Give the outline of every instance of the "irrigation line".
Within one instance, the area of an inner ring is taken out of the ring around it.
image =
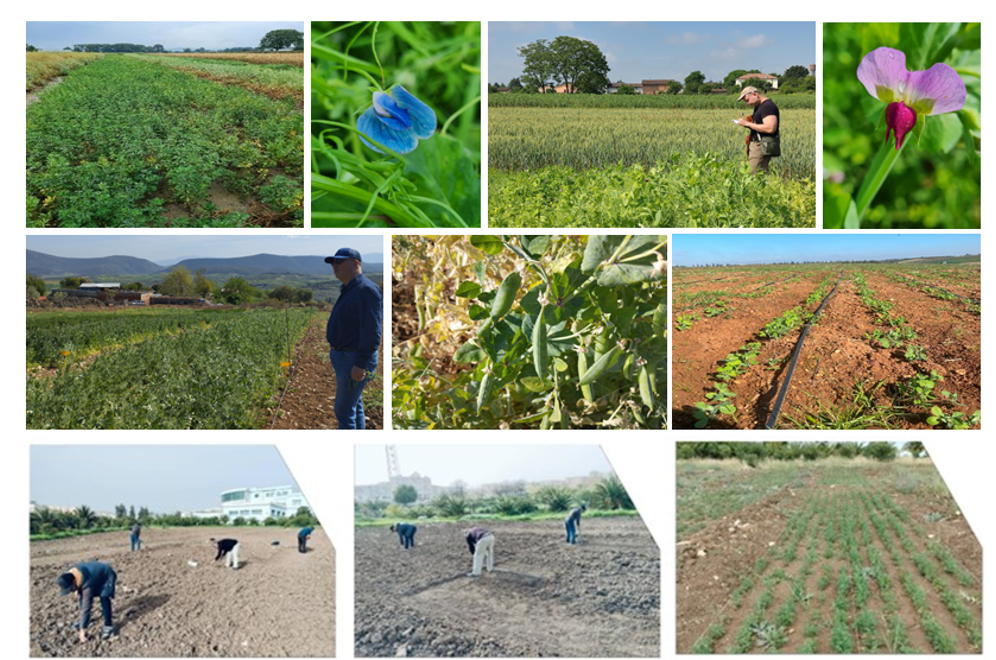
[[[937,289],[957,298],[967,300],[973,304],[981,305],[981,299],[976,299],[956,294],[944,288],[909,278],[898,274],[897,276],[907,281],[911,282],[930,288]]]
[[[788,277],[781,280],[776,280],[765,284],[749,291],[746,293],[751,293],[770,286],[798,277],[798,275],[793,275]]]
[[[713,282],[723,281],[735,278],[731,277],[725,277],[723,278],[719,278],[699,280],[694,281],[690,282],[672,283],[672,287],[678,287],[689,286],[695,284]]]
[[[842,274],[834,287],[824,299],[802,331],[791,361],[787,370],[784,381],[776,399],[774,406],[765,426],[766,429],[774,429],[779,416],[781,407],[789,389],[792,376],[802,349],[803,344],[813,323],[816,321],[823,308],[836,291],[842,279]]]

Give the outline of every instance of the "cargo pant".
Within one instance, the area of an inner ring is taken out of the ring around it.
[[[769,165],[772,157],[762,155],[761,150],[761,146],[759,142],[751,142],[748,146],[748,161],[750,165],[751,174],[756,174],[760,171],[768,171]]]

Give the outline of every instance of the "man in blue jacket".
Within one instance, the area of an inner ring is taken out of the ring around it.
[[[390,531],[398,533],[400,543],[406,550],[414,546],[414,538],[417,528],[414,524],[398,522],[391,526]]]
[[[72,627],[77,630],[80,643],[87,641],[86,630],[90,623],[93,600],[99,596],[103,621],[102,639],[107,640],[114,634],[112,619],[112,600],[115,594],[116,573],[110,565],[100,562],[85,562],[77,565],[59,576],[57,580],[61,595],[78,594],[80,614],[80,620],[75,622]]]
[[[300,553],[307,553],[307,542],[313,530],[313,526],[306,526],[298,532],[298,549]]]
[[[340,248],[335,255],[324,259],[333,266],[335,275],[343,284],[328,321],[326,336],[330,347],[330,358],[336,377],[336,395],[334,407],[339,429],[365,429],[365,421],[361,395],[363,389],[376,367],[381,340],[383,308],[382,295],[378,286],[362,275],[362,256],[356,249]]]

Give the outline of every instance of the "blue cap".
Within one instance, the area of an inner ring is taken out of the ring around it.
[[[323,260],[327,263],[331,263],[336,260],[349,259],[355,259],[362,263],[362,256],[357,250],[350,248],[340,248],[334,256],[327,257]]]

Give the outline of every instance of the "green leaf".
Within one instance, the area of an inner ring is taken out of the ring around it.
[[[477,298],[483,288],[480,285],[474,282],[466,281],[460,284],[455,292],[455,296],[462,298]]]
[[[919,144],[920,148],[929,152],[942,153],[948,153],[956,146],[963,134],[963,126],[954,112],[930,117]]]
[[[490,310],[480,305],[472,305],[469,309],[469,315],[472,320],[476,321],[485,319],[490,317]]]
[[[622,286],[655,279],[653,266],[658,256],[651,251],[660,243],[666,241],[666,237],[647,235],[635,236],[597,235],[591,237],[586,247],[581,267],[582,272],[597,275],[597,284],[611,287]],[[659,251],[663,254],[663,246]]]
[[[533,376],[533,377],[522,377],[519,382],[528,389],[533,392],[540,392],[551,389],[553,385],[552,381]]]
[[[431,139],[420,142],[418,148],[406,157],[406,171],[410,180],[418,185],[417,195],[435,200],[435,204],[418,203],[419,207],[430,217],[438,220],[438,224],[460,227],[481,227],[481,180],[470,154],[457,140],[445,135],[437,134]]]
[[[838,229],[842,228],[853,229],[860,228],[860,220],[857,215],[856,206],[854,200],[851,196],[839,191],[830,192],[825,184],[823,211],[823,228],[828,229]]]
[[[496,255],[501,253],[504,249],[504,244],[501,238],[497,236],[481,235],[472,235],[470,238],[471,244],[478,249],[490,255]]]
[[[546,250],[549,245],[551,237],[547,235],[536,236],[520,235],[520,243],[525,252],[534,259],[538,259]]]

